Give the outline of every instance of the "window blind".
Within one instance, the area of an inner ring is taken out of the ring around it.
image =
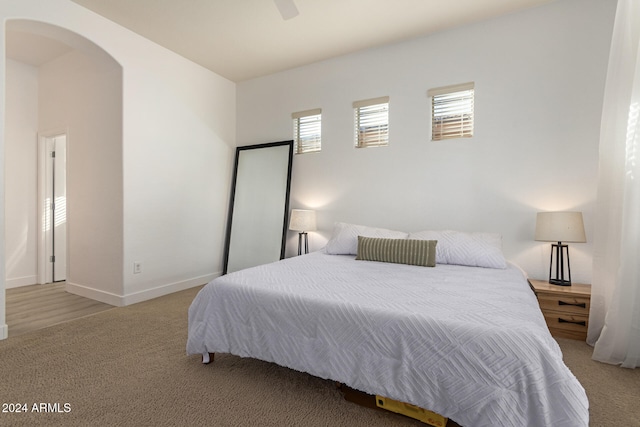
[[[353,102],[355,118],[355,146],[359,148],[368,147],[384,146],[388,145],[388,138],[389,122],[388,118],[389,106],[389,96]]]
[[[473,136],[474,120],[474,82],[437,88],[429,90],[428,94],[432,99],[432,140],[440,140]]]
[[[321,151],[321,109],[314,109],[294,113],[292,114],[294,131],[294,153],[299,154]]]

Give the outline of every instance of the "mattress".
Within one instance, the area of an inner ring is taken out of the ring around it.
[[[563,362],[560,348],[550,334],[536,300],[522,271],[514,265],[499,269],[437,264],[434,268],[355,260],[353,255],[331,255],[320,251],[232,273],[213,280],[200,291],[189,308],[187,354],[224,353],[255,358],[345,384],[355,389],[413,404],[436,412],[465,426],[588,426],[588,402],[584,389]]]

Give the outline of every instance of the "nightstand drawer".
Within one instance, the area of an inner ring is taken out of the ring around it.
[[[551,310],[570,314],[588,316],[590,307],[590,298],[568,295],[549,294],[542,292],[538,292],[538,299],[540,307],[543,312]]]
[[[548,327],[553,336],[555,336],[585,340],[587,335],[588,323],[588,315],[578,315],[553,311],[543,311],[543,314]]]
[[[557,286],[541,280],[530,279],[529,282],[536,295],[547,325],[552,336],[582,340],[586,340],[590,305],[591,285],[574,283],[570,286]]]

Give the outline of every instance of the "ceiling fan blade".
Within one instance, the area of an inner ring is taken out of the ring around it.
[[[299,14],[299,12],[293,0],[274,0],[275,3],[283,19],[286,20],[293,18]]]

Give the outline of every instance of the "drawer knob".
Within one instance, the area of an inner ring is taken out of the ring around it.
[[[586,326],[586,321],[577,321],[567,320],[560,318],[558,319],[559,323],[569,323],[576,324],[582,326]]]
[[[561,305],[567,305],[579,307],[584,308],[586,308],[586,303],[573,303],[561,301],[558,301],[558,304]]]

